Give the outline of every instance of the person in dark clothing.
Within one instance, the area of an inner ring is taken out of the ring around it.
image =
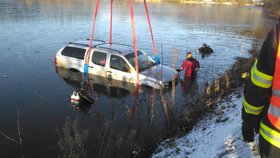
[[[259,56],[251,70],[251,73],[245,84],[243,101],[242,114],[242,132],[243,138],[245,142],[254,142],[254,133],[260,133],[259,142],[260,154],[262,158],[280,158],[280,46],[279,42],[280,34],[280,18],[279,23],[270,31],[267,37],[262,46]]]

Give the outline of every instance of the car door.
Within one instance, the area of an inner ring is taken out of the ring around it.
[[[89,65],[89,73],[95,75],[101,76],[103,77],[107,77],[106,60],[107,62],[108,55],[107,53],[99,50],[93,50],[91,58]]]
[[[131,72],[131,68],[128,64],[126,60],[123,57],[116,55],[113,54],[110,56],[109,67],[107,71],[107,78],[110,80],[118,80],[133,83],[134,81],[134,80],[133,76]]]

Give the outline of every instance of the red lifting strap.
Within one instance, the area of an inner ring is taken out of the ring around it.
[[[274,75],[273,84],[272,83],[273,87],[271,88],[274,88],[278,90],[280,90],[280,21],[276,26],[276,31],[277,29],[276,34],[277,32],[276,39],[279,41],[277,41],[278,43],[276,59],[275,64],[275,71]]]
[[[134,49],[135,63],[136,72],[137,78],[137,85],[140,85],[139,77],[138,64],[138,59],[137,50],[136,35],[135,29],[134,18],[133,2],[133,0],[130,0],[130,10],[131,18],[132,32],[132,36]]]
[[[148,21],[150,32],[152,40],[153,47],[154,51],[154,54],[157,54],[157,52],[155,44],[153,35],[152,28],[151,24],[150,19],[148,8],[146,2],[146,0],[144,0],[144,3],[146,14]]]
[[[138,98],[139,94],[138,96],[139,92],[139,90],[140,86],[138,85],[137,85],[135,90],[134,97],[134,102],[132,111],[131,116],[133,117],[136,110],[136,109]]]
[[[90,53],[92,46],[92,41],[94,37],[94,31],[96,20],[98,10],[99,4],[99,0],[96,0],[95,11],[94,12],[94,16],[92,28],[92,32],[90,37],[90,41],[89,48],[87,52],[86,64],[88,64],[89,63]]]
[[[111,0],[110,7],[110,29],[109,42],[111,45],[112,41],[112,13],[113,7],[112,9],[113,4],[113,0]]]

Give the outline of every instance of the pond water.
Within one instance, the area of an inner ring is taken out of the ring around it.
[[[140,88],[139,95],[135,97],[135,86],[113,81],[109,82],[104,79],[95,79],[92,94],[96,100],[94,104],[79,111],[70,106],[70,97],[73,91],[78,88],[80,83],[83,79],[83,75],[54,67],[54,57],[59,48],[71,41],[89,38],[92,22],[94,2],[86,0],[8,0],[0,0],[0,28],[1,32],[0,39],[0,132],[0,157],[51,157],[64,156],[69,157],[68,153],[79,151],[80,157],[86,155],[90,157],[127,157],[145,155],[143,149],[150,143],[158,139],[159,135],[165,130],[171,115],[176,117],[184,110],[188,109],[188,103],[199,96],[206,81],[212,81],[220,75],[232,65],[235,57],[248,57],[247,51],[252,47],[253,39],[239,34],[240,31],[257,28],[269,24],[271,19],[266,19],[261,8],[242,6],[198,5],[162,2],[148,4],[151,18],[156,45],[163,64],[170,66],[174,63],[178,69],[185,57],[186,50],[194,52],[194,56],[200,61],[201,68],[199,71],[197,81],[191,90],[186,90],[178,83],[172,96],[172,90],[162,93],[150,89]],[[131,44],[132,40],[129,6],[129,1],[114,1],[113,14],[113,41],[120,43]],[[143,4],[138,2],[134,4],[137,42],[137,47],[152,55],[152,44]],[[95,38],[108,41],[109,35],[109,4],[102,1],[99,8],[96,25]],[[205,42],[214,49],[214,53],[205,57],[195,52]],[[23,144],[19,145],[6,137],[19,140],[19,130]],[[171,101],[175,95],[175,102]],[[20,129],[16,120],[19,120]]]

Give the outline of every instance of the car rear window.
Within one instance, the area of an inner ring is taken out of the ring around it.
[[[84,59],[84,54],[85,56],[86,49],[78,48],[67,46],[62,50],[61,54],[65,56],[72,57],[79,59]]]

